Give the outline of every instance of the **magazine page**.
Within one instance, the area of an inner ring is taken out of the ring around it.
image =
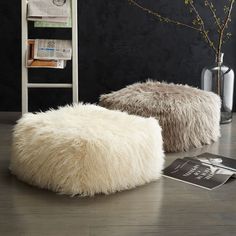
[[[61,20],[59,22],[64,21],[62,20],[67,21],[68,16],[69,18],[70,8],[70,1],[68,0],[29,0],[28,5],[28,19],[31,20],[36,20],[42,18],[49,20],[52,18],[57,18]]]
[[[49,68],[60,69],[64,69],[66,65],[66,62],[63,60],[56,60],[58,61],[50,60],[46,61],[38,60],[31,60],[33,61],[28,61],[27,67],[30,68]]]
[[[72,28],[72,13],[71,4],[68,5],[70,5],[69,13],[66,23],[64,18],[63,21],[64,22],[52,22],[52,20],[46,21],[46,19],[44,18],[40,19],[42,20],[36,21],[34,23],[34,27],[47,28]],[[58,19],[57,17],[56,19]]]
[[[72,54],[72,44],[70,40],[64,40],[46,39],[37,39],[35,40],[34,55],[34,59],[49,60],[71,60]]]
[[[64,21],[62,22],[53,22],[52,20],[48,21],[46,21],[45,17],[44,20],[35,21],[34,23],[34,27],[39,28],[72,28],[72,23],[71,14],[65,23]]]
[[[231,171],[223,169],[219,169],[219,168],[206,165],[204,165],[200,162],[197,163],[187,159],[178,159],[173,162],[173,163],[163,170],[163,175],[166,177],[178,180],[187,183],[200,187],[210,190],[214,189],[224,184],[233,174]]]
[[[204,153],[198,156],[192,157],[187,157],[183,158],[186,159],[191,160],[196,162],[197,160],[199,163],[199,160],[202,164],[207,165],[214,166],[223,169],[229,170],[233,172],[233,177],[236,178],[236,160],[234,159],[222,156],[209,153]]]
[[[208,163],[214,166],[221,167],[219,168],[224,168],[236,172],[236,159],[234,159],[226,157],[219,155],[208,153],[204,153],[200,155],[199,155],[196,157],[194,157],[202,162]]]
[[[32,21],[43,22],[50,22],[56,24],[54,23],[64,24],[62,23],[66,24],[68,20],[68,18],[61,18],[57,17],[56,19],[56,17],[52,18],[44,17],[45,18],[38,17],[40,18],[28,18],[28,21]]]
[[[35,59],[34,56],[34,52],[35,40],[33,39],[29,39],[28,42],[27,52],[26,61],[26,67],[31,68],[49,68],[60,69],[64,69],[66,65],[66,61],[64,60],[43,60]]]

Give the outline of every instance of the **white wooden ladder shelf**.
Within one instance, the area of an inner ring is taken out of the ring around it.
[[[78,27],[77,0],[71,0],[72,14],[72,30],[71,28],[72,34],[72,83],[28,83],[28,69],[30,69],[26,67],[26,54],[27,50],[28,32],[27,9],[28,0],[21,0],[22,18],[22,72],[21,77],[22,75],[22,114],[27,113],[28,111],[28,90],[31,88],[72,88],[72,99],[73,103],[78,103]]]

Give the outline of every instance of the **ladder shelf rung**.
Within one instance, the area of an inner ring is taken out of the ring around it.
[[[68,88],[72,90],[72,101],[77,104],[78,100],[78,61],[78,10],[77,8],[78,4],[78,0],[71,0],[71,8],[72,12],[71,16],[72,24],[71,30],[72,34],[71,36],[72,44],[72,54],[73,52],[72,59],[72,83],[66,83],[30,83],[28,79],[29,75],[28,72],[30,68],[27,68],[25,65],[26,59],[27,45],[29,33],[28,31],[27,8],[28,0],[21,0],[21,57],[22,61],[21,65],[22,95],[22,114],[28,112],[28,104],[29,100],[28,97],[29,89],[34,88]]]
[[[64,83],[28,83],[28,88],[72,88],[72,84]]]

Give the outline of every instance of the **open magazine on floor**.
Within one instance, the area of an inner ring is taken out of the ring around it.
[[[199,161],[205,164],[206,164],[220,168],[232,171],[234,173],[234,177],[236,177],[236,159],[231,159],[233,158],[226,157],[219,155],[208,153],[204,153],[195,157],[186,157],[183,159],[189,159],[193,161]]]
[[[214,189],[221,186],[225,183],[232,177],[236,177],[236,160],[234,159],[208,153],[205,153],[195,157],[186,157],[182,159],[176,159],[173,163],[163,170],[163,175],[166,177],[181,181],[187,183],[200,187],[210,190]]]

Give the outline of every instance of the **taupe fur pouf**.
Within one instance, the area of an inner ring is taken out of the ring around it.
[[[146,117],[155,117],[162,128],[162,132],[164,143],[164,148],[166,152],[170,152],[185,151],[193,147],[200,147],[205,144],[209,144],[213,141],[216,141],[220,135],[220,115],[221,101],[219,96],[211,92],[205,91],[185,85],[170,84],[151,81],[148,81],[144,83],[137,83],[115,92],[101,96],[99,105],[111,109],[125,111],[129,113]]]

